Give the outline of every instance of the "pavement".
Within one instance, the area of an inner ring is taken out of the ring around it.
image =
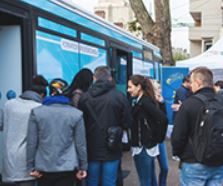
[[[124,179],[124,186],[139,186],[138,176],[137,175],[133,160],[131,156],[131,152],[124,152],[122,160],[122,169],[127,173],[126,171],[130,171],[129,175]],[[171,140],[167,139],[165,141],[167,147],[168,155],[169,170],[168,175],[167,182],[167,186],[177,186],[179,185],[178,178],[178,166],[179,162],[178,161],[174,161],[172,158],[171,148],[170,141]],[[159,167],[156,159],[156,170],[158,176],[159,171]]]

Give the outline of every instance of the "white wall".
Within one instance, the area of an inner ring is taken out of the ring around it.
[[[21,94],[22,88],[22,67],[21,40],[21,30],[19,26],[3,26],[5,27],[0,26],[0,91],[2,95],[2,97],[0,100],[0,108],[2,108],[6,100],[6,94],[8,90],[13,90],[16,92],[17,96]],[[2,170],[2,157],[1,150],[0,151],[0,173]],[[3,149],[2,148],[2,134],[0,131],[0,149]]]
[[[0,101],[0,107],[3,105],[6,100],[6,94],[8,90],[14,90],[17,94],[18,96],[21,92],[22,88],[22,68],[21,41],[21,30],[19,26],[6,26],[2,27],[1,25],[0,34],[0,65],[0,89],[2,96],[1,100]]]

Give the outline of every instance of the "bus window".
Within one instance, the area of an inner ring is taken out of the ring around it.
[[[64,34],[69,36],[74,37],[76,38],[77,36],[77,31],[73,29],[68,27],[61,24],[56,23],[47,19],[40,17],[38,17],[38,26],[40,26],[40,27],[55,31],[56,32]]]
[[[153,63],[146,62],[139,59],[133,58],[133,74],[139,74],[144,76],[153,77],[154,77],[153,64]]]
[[[131,56],[130,58],[130,53],[128,53],[128,52],[113,48],[113,58],[112,62],[113,70],[114,81],[115,79],[117,89],[121,91],[125,94],[128,92],[126,92],[127,88],[127,84],[128,76],[131,75],[130,72],[131,60],[130,62]]]
[[[107,65],[107,57],[106,50],[99,48],[98,48],[84,44],[79,44],[80,60],[80,67],[83,68],[88,68],[92,70],[93,72],[96,67],[101,66]]]
[[[87,41],[96,45],[99,45],[104,47],[105,45],[105,41],[96,37],[89,35],[90,34],[81,33],[80,36],[82,40]]]
[[[36,32],[37,54],[37,72],[38,74],[42,74],[50,81],[54,78],[60,78],[64,79],[69,83],[70,83],[74,75],[79,71],[80,67],[78,63],[78,43],[74,41],[63,38],[62,37],[46,33],[39,31]]]

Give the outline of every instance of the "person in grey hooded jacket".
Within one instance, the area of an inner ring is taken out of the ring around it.
[[[87,174],[87,155],[84,123],[83,116],[81,111],[71,106],[69,98],[63,95],[67,87],[67,83],[63,80],[59,78],[52,80],[49,86],[51,96],[44,98],[43,105],[37,108],[33,109],[30,117],[28,130],[27,145],[28,150],[27,157],[28,169],[31,175],[38,178],[38,186],[73,186],[75,178],[75,172],[77,170],[76,177],[80,179],[85,178]]]
[[[42,76],[38,75],[33,78],[31,89],[26,91],[19,97],[15,99],[8,100],[5,105],[1,113],[2,117],[0,117],[0,128],[3,132],[3,150],[2,148],[3,156],[3,164],[2,177],[4,182],[13,182],[17,184],[15,185],[22,186],[33,186],[35,183],[35,178],[29,175],[27,168],[26,158],[27,148],[27,136],[28,120],[32,109],[41,105],[42,99],[46,94],[46,86],[48,86],[48,81]]]

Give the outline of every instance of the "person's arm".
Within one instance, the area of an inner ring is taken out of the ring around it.
[[[75,145],[77,153],[77,158],[79,162],[79,166],[78,171],[76,175],[78,179],[82,179],[86,177],[87,175],[87,166],[88,168],[87,159],[87,154],[86,141],[86,137],[84,121],[82,115],[80,119],[74,129],[74,137]]]
[[[185,107],[184,103],[183,103],[178,112],[174,121],[174,125],[173,130],[171,137],[172,149],[174,157],[175,155],[180,157],[183,152],[188,141],[189,131],[189,118],[188,113]]]
[[[180,100],[182,102],[186,100],[187,98],[187,92],[184,87],[181,87],[181,88],[177,90],[176,95],[176,100],[177,102],[176,103],[178,104]]]
[[[146,99],[142,105],[142,108],[147,112],[154,121],[158,121],[162,123],[167,123],[167,118],[165,113],[156,105],[150,100],[147,99],[147,101]]]
[[[129,103],[126,97],[123,95],[123,105],[122,109],[123,107],[122,114],[122,127],[125,129],[127,129],[131,127],[132,123],[132,119],[131,108]]]
[[[27,141],[27,167],[29,172],[31,173],[35,168],[35,157],[37,149],[38,143],[38,126],[35,116],[34,112],[32,111],[30,115],[28,126]]]
[[[3,118],[4,113],[3,109],[0,108],[0,131],[3,131],[3,125],[4,121],[3,123],[4,120],[4,116]]]

